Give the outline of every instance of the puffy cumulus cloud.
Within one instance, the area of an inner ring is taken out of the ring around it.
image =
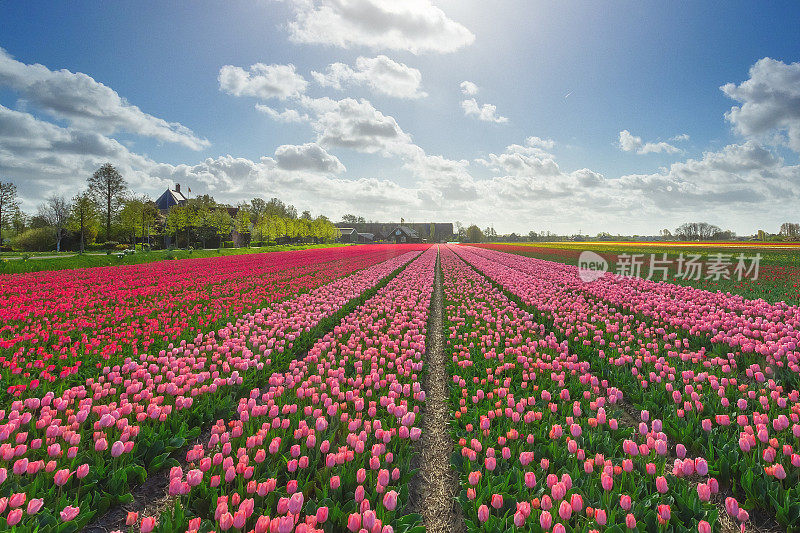
[[[275,152],[275,160],[279,169],[294,171],[301,170],[307,170],[325,173],[340,173],[345,171],[345,167],[336,156],[331,155],[323,148],[315,143],[308,143],[301,145],[283,145],[278,147]]]
[[[419,70],[393,60],[384,55],[380,55],[374,58],[360,57],[356,59],[355,69],[346,64],[337,62],[329,65],[325,73],[321,73],[312,71],[311,75],[320,85],[342,90],[345,85],[364,84],[370,87],[375,92],[394,97],[411,99],[426,97],[427,93],[420,90],[422,76]]]
[[[617,180],[616,186],[640,197],[642,201],[665,212],[693,213],[698,209],[713,210],[720,208],[762,209],[765,213],[779,205],[790,205],[798,200],[800,193],[800,166],[786,166],[783,160],[754,141],[749,141],[742,144],[729,145],[718,151],[704,153],[702,158],[676,162],[663,172],[655,174],[623,176]]]
[[[680,149],[665,142],[643,142],[641,137],[632,135],[628,130],[623,130],[619,132],[619,148],[623,151],[634,151],[639,154],[658,153],[681,153]]]
[[[474,116],[483,121],[498,123],[508,123],[508,118],[497,114],[497,109],[495,105],[487,104],[479,105],[474,98],[462,100],[461,104],[466,116]]]
[[[427,0],[289,0],[295,11],[295,19],[288,24],[290,37],[294,42],[330,45],[346,48],[364,46],[374,49],[405,50],[415,54],[427,52],[448,53],[474,43],[475,36],[466,27],[451,19],[440,9]]]
[[[474,82],[466,81],[461,82],[460,86],[462,94],[470,96],[475,96],[478,92],[478,87]]]
[[[411,171],[418,180],[418,185],[423,189],[427,203],[432,206],[442,207],[447,203],[457,202],[474,201],[478,199],[478,190],[476,182],[468,171],[469,161],[465,160],[452,160],[439,155],[427,155],[421,148],[409,153],[404,164],[405,168]]]
[[[318,141],[320,145],[348,148],[367,153],[380,153],[399,155],[406,153],[412,143],[409,135],[403,131],[393,117],[385,115],[373,107],[369,101],[347,98],[339,101],[327,99],[316,99],[306,103],[318,113],[312,124],[318,136]]]
[[[256,104],[255,106],[256,110],[266,114],[276,121],[288,123],[302,123],[310,121],[310,117],[306,114],[301,114],[298,110],[288,108],[280,112],[269,106],[262,104]]]
[[[486,159],[477,159],[476,162],[496,171],[509,175],[529,177],[538,177],[557,176],[561,174],[561,170],[551,154],[540,148],[542,140],[536,137],[527,138],[525,145],[512,144],[507,147],[504,153],[497,155],[491,152]],[[550,145],[552,141],[543,143],[546,145]]]
[[[728,83],[719,88],[729,97],[743,105],[731,107],[725,115],[736,131],[746,137],[771,143],[777,138],[779,142],[787,144],[793,151],[800,153],[800,62],[788,64],[766,57],[756,62],[749,70],[749,78],[740,84]]]
[[[296,70],[293,64],[284,65],[256,63],[250,66],[248,70],[232,65],[224,65],[219,72],[218,79],[220,90],[235,96],[249,96],[263,99],[276,98],[284,99],[298,96],[305,93],[308,83]]]
[[[12,110],[0,105],[0,175],[16,184],[26,210],[33,210],[37,203],[53,193],[71,196],[84,189],[88,178],[102,164],[109,161],[119,167],[132,187],[152,191],[168,184],[142,170],[152,167],[153,162],[147,158],[131,152],[121,143],[95,132],[89,132],[69,127],[65,128],[39,119],[30,114]]]
[[[782,159],[756,142],[729,145],[720,150],[707,152],[700,158],[674,163],[659,173],[626,175],[618,178],[608,178],[587,168],[567,172],[559,167],[552,156],[536,146],[536,141],[526,141],[525,145],[509,145],[501,155],[492,154],[476,161],[500,174],[488,179],[475,181],[478,198],[494,207],[487,212],[501,210],[507,220],[536,213],[536,220],[553,228],[562,227],[569,231],[576,229],[563,221],[626,232],[635,227],[640,231],[654,231],[653,225],[675,227],[694,215],[701,209],[727,227],[751,227],[753,213],[758,212],[761,219],[778,225],[786,210],[800,199],[800,166],[787,166]]]
[[[122,131],[182,145],[197,151],[210,145],[209,141],[198,137],[188,128],[179,123],[173,123],[143,112],[136,106],[129,103],[112,89],[83,73],[76,73],[66,70],[53,71],[40,64],[26,64],[16,60],[0,47],[0,87],[6,87],[19,94],[27,103],[51,116],[68,121],[73,128],[108,135],[118,131]]]
[[[540,148],[544,150],[552,150],[555,146],[555,141],[551,139],[545,139],[535,136],[531,136],[525,139],[526,145],[531,147]]]
[[[390,180],[373,178],[343,179],[313,171],[281,169],[275,158],[263,157],[257,161],[227,155],[216,158],[209,158],[195,165],[161,165],[153,171],[169,181],[185,183],[199,183],[214,194],[215,198],[232,203],[250,199],[254,196],[276,196],[301,208],[312,207],[315,214],[324,214],[333,218],[347,212],[357,211],[372,216],[400,215],[410,209],[417,209],[421,204],[418,189],[403,187]]]

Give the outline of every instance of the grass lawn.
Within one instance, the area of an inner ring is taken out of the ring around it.
[[[72,252],[62,252],[63,257],[40,259],[34,258],[38,256],[49,256],[58,255],[54,252],[46,252],[32,253],[27,260],[9,258],[21,256],[18,254],[4,254],[0,259],[0,274],[21,273],[129,264],[139,264],[172,259],[202,258],[229,255],[237,255],[341,246],[342,244],[310,244],[306,245],[280,245],[263,247],[202,250],[162,250],[146,252],[138,252],[118,258],[115,252],[110,255],[92,255],[99,252],[93,252],[80,255],[76,255]]]

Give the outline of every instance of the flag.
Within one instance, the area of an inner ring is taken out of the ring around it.
[[[191,193],[191,189],[189,186],[188,191],[190,193]]]

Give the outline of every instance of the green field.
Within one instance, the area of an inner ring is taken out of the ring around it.
[[[60,257],[49,258],[56,253],[46,252],[30,255],[27,259],[23,259],[19,254],[5,254],[0,257],[0,274],[21,273],[130,264],[139,264],[165,260],[214,257],[230,255],[237,255],[341,246],[343,244],[309,244],[307,245],[280,245],[263,247],[203,250],[164,250],[145,252],[138,252],[120,257],[115,251],[111,255],[88,253],[82,255],[69,252],[62,252]],[[36,256],[43,256],[47,258],[40,259]]]

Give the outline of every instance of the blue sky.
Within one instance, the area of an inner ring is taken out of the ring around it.
[[[335,219],[350,211],[373,219],[450,220],[494,226],[500,232],[539,230],[651,234],[689,220],[705,220],[745,234],[798,219],[800,128],[800,4],[771,2],[755,9],[752,4],[621,2],[608,9],[591,2],[471,1],[288,0],[254,2],[128,3],[0,3],[0,49],[0,176],[16,182],[29,211],[50,194],[75,195],[97,164],[109,159],[120,167],[135,190],[154,196],[176,182],[232,203],[272,195]],[[464,80],[478,87],[474,95],[461,90]]]

